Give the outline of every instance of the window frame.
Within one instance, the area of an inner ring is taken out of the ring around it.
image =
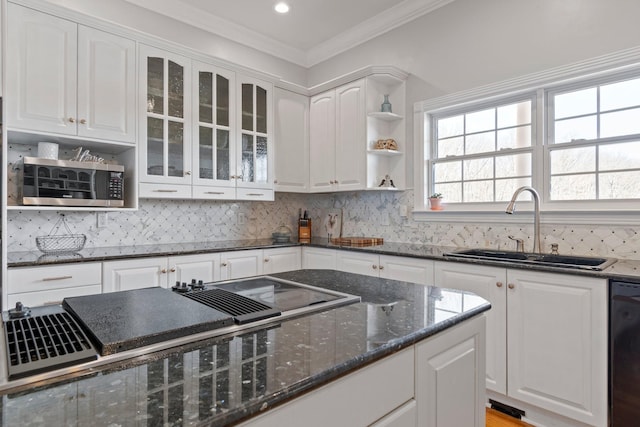
[[[531,92],[536,92],[536,110],[535,114],[537,139],[534,144],[534,162],[532,172],[532,186],[541,190],[541,217],[543,223],[577,224],[640,225],[640,204],[638,199],[587,201],[548,201],[550,178],[542,179],[550,173],[550,162],[547,126],[549,110],[547,93],[610,83],[628,78],[640,77],[640,47],[633,52],[623,51],[552,69],[420,102],[414,103],[414,180],[415,186],[413,219],[417,221],[442,222],[513,223],[523,223],[522,216],[504,214],[504,206],[500,203],[464,204],[449,206],[440,211],[431,211],[428,206],[428,194],[432,188],[430,180],[431,169],[425,166],[431,161],[433,137],[431,116],[496,103]],[[518,211],[533,211],[533,203],[522,200],[518,204]]]

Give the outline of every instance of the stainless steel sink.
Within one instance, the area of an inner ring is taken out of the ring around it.
[[[578,269],[600,271],[618,261],[614,258],[590,257],[527,253],[504,251],[481,249],[465,249],[443,254],[447,257],[452,257],[476,259],[505,262],[515,264],[519,264],[542,265]]]

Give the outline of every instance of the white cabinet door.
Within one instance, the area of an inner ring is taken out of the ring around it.
[[[310,135],[309,139],[310,145],[310,162],[309,166],[310,180],[310,192],[323,192],[333,190],[336,172],[335,167],[336,148],[335,145],[335,128],[336,124],[335,105],[335,91],[332,90],[312,97],[310,101]]]
[[[509,269],[508,274],[508,301],[507,314],[508,336],[508,395],[520,400],[591,425],[603,426],[607,425],[607,281],[603,279]]]
[[[275,177],[274,182],[276,191],[281,191],[307,193],[309,189],[309,114],[309,97],[278,88],[274,88],[275,114]]]
[[[365,188],[366,176],[366,117],[365,94],[365,83],[363,79],[358,81],[336,88],[336,151],[335,155],[336,171],[335,180],[340,191],[360,190]]]
[[[302,269],[328,269],[335,270],[337,261],[336,254],[336,250],[332,249],[309,247],[302,247]]]
[[[76,135],[77,65],[77,24],[72,22],[26,8],[12,3],[7,3],[7,22],[8,26],[7,41],[7,78],[5,87],[6,111],[6,123],[9,127],[71,135]]]
[[[205,283],[212,282],[220,280],[220,254],[216,253],[211,254],[191,255],[169,257],[168,262],[168,287],[174,286],[177,282],[190,284],[194,279],[197,281],[201,280]]]
[[[287,247],[285,248],[279,248],[265,249],[263,252],[263,261],[264,263],[263,274],[273,274],[281,272],[297,270],[301,268],[301,247]]]
[[[238,128],[236,148],[236,188],[250,190],[245,192],[238,191],[237,199],[262,200],[273,200],[273,164],[274,160],[273,145],[273,87],[271,83],[238,74],[236,88],[238,100]],[[252,191],[257,189],[270,191]]]
[[[136,93],[135,42],[130,40],[80,25],[78,35],[78,103],[77,116],[79,136],[135,143],[136,105]]]
[[[167,287],[168,260],[165,256],[158,258],[145,258],[117,261],[103,262],[103,292],[110,292],[153,287]]]
[[[487,323],[486,346],[487,350],[486,363],[486,388],[505,395],[507,391],[507,326],[506,317],[507,313],[506,272],[504,268],[445,262],[435,262],[434,282],[437,286],[462,290],[471,292],[485,299],[491,303],[491,309],[486,313]]]
[[[145,45],[139,45],[139,95],[138,106],[140,115],[139,136],[140,149],[139,158],[139,182],[152,184],[140,190],[141,196],[162,197],[191,196],[192,157],[191,152],[191,79],[190,62],[188,58]],[[185,188],[184,195],[176,186]]]
[[[484,343],[485,331],[484,317],[480,316],[474,319],[458,325],[442,334],[416,344],[416,397],[418,412],[418,421],[415,426],[428,427],[447,427],[452,426],[485,427],[485,391],[484,382],[479,379],[484,377],[485,355]]]
[[[337,270],[346,272],[366,275],[370,276],[379,277],[379,255],[375,254],[371,254],[352,251],[343,251],[338,251],[337,262]]]
[[[235,199],[236,195],[235,190],[236,182],[235,178],[236,156],[235,144],[236,138],[236,117],[234,113],[236,109],[234,92],[235,88],[235,73],[204,63],[192,60],[193,102],[193,180],[193,197],[200,199]]]
[[[430,286],[434,284],[433,278],[434,276],[434,262],[431,260],[394,256],[380,255],[378,268],[380,277],[388,279],[410,282]]]
[[[263,273],[263,250],[248,250],[246,251],[239,251],[223,253],[220,255],[221,275],[221,280],[228,280],[255,276]]]

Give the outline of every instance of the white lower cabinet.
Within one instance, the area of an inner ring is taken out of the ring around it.
[[[490,301],[492,308],[487,314],[487,389],[496,392],[495,399],[505,396],[504,403],[524,409],[539,408],[593,426],[607,426],[607,280],[582,276],[480,266],[458,263],[436,262],[435,279],[438,286],[467,290]]]
[[[302,248],[302,269],[328,269],[335,270],[337,261],[337,251],[333,249],[310,247],[306,246]]]
[[[3,307],[10,308],[15,306],[18,301],[29,307],[43,305],[59,304],[66,297],[79,296],[102,293],[101,263],[75,263],[51,266],[12,268],[8,269],[5,291],[6,299],[3,303]]]
[[[433,285],[433,261],[424,259],[372,254],[352,251],[340,251],[337,260],[336,268],[341,271],[383,278],[404,281],[426,285]]]
[[[454,426],[485,427],[484,384],[480,380],[484,375],[484,316],[478,316],[453,327],[421,342],[308,393],[268,412],[242,423],[243,427],[298,427],[303,420],[304,427],[344,426],[407,427],[449,427]]]
[[[247,250],[245,251],[228,252],[221,254],[220,267],[221,265],[221,280],[229,280],[260,275],[263,271],[264,258],[263,250]]]
[[[292,247],[278,248],[267,249],[263,250],[263,274],[273,274],[288,271],[299,270],[301,267],[301,248],[296,246]]]

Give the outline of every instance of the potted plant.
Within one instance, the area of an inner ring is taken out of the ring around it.
[[[442,198],[443,197],[441,193],[434,193],[429,197],[430,205],[430,209],[433,210],[441,210],[443,209],[441,204]]]

